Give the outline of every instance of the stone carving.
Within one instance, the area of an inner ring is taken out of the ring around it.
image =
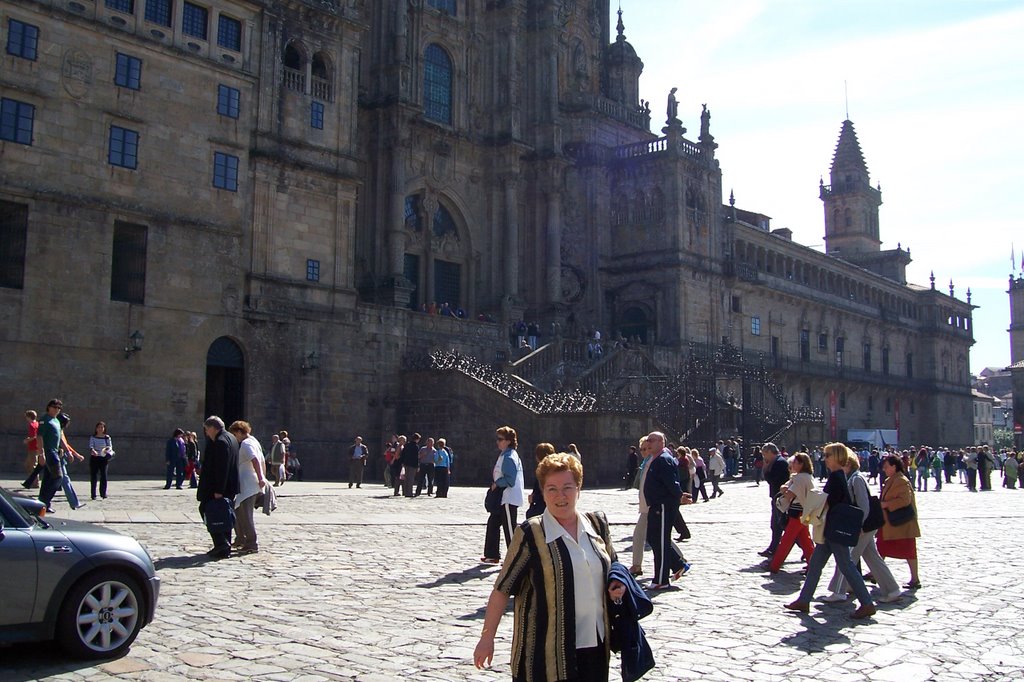
[[[678,88],[674,87],[670,91],[667,100],[667,106],[666,113],[667,115],[666,124],[670,126],[681,123],[678,117],[678,102],[675,94]]]
[[[79,99],[86,95],[93,81],[93,63],[89,56],[81,50],[69,49],[64,56],[61,72],[62,84],[67,93],[74,98]]]

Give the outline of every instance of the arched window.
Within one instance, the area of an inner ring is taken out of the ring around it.
[[[452,62],[445,50],[436,44],[427,45],[424,55],[424,75],[423,79],[424,89],[423,105],[426,118],[441,123],[452,124]]]
[[[284,84],[287,89],[301,93],[305,93],[305,60],[302,54],[294,44],[290,43],[285,48],[282,57],[282,61],[284,68]]]
[[[422,229],[420,214],[420,206],[421,200],[419,195],[410,195],[405,198],[405,225],[407,229],[418,232]]]
[[[303,69],[303,60],[302,55],[293,43],[289,43],[284,49],[283,60],[283,65],[287,68],[298,70]]]
[[[439,205],[433,217],[433,231],[435,236],[442,237],[448,234],[457,235],[457,229],[454,219],[448,210],[444,206]]]
[[[333,101],[331,84],[327,58],[321,53],[316,53],[311,60],[311,93],[314,98],[327,101]]]

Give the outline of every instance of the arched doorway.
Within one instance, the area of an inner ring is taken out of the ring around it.
[[[204,417],[215,415],[221,417],[227,425],[245,417],[245,382],[244,357],[241,349],[236,342],[227,337],[219,337],[211,345],[207,353],[205,406]]]
[[[619,327],[619,331],[628,341],[638,337],[641,343],[647,344],[648,340],[648,330],[649,324],[647,315],[645,311],[638,307],[630,307],[623,313]]]

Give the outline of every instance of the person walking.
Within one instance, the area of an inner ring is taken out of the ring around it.
[[[710,496],[712,499],[724,495],[724,491],[720,487],[719,482],[726,471],[726,464],[723,456],[717,448],[711,448],[708,452],[709,459],[707,464],[709,477],[713,488]]]
[[[787,521],[785,516],[778,509],[776,501],[780,494],[782,485],[789,479],[789,471],[787,462],[780,454],[779,448],[773,442],[767,442],[762,446],[761,451],[765,464],[765,479],[768,485],[771,515],[770,520],[771,540],[767,548],[758,553],[764,557],[771,557],[777,549]]]
[[[885,558],[897,558],[906,560],[910,571],[910,581],[903,586],[913,590],[921,587],[918,569],[918,560],[916,548],[916,538],[922,534],[917,520],[917,509],[913,488],[906,476],[904,465],[900,457],[888,456],[883,459],[882,467],[886,474],[886,480],[880,496],[880,501],[884,514],[885,523],[877,534],[877,546],[879,554]],[[902,520],[896,517],[903,515]]]
[[[238,420],[232,423],[228,430],[238,442],[238,493],[234,499],[236,541],[231,545],[241,553],[254,553],[259,551],[258,539],[254,521],[254,513],[256,497],[266,486],[265,471],[266,465],[263,451],[261,445],[255,437],[251,435],[251,425],[247,422]]]
[[[39,501],[45,504],[48,512],[52,512],[51,503],[53,497],[61,486],[62,475],[62,467],[60,451],[62,440],[62,427],[56,416],[62,412],[62,401],[58,399],[52,399],[47,406],[45,415],[39,422],[38,432],[44,456],[45,464],[40,484]]]
[[[99,491],[102,499],[106,499],[108,488],[107,469],[110,461],[114,454],[111,438],[107,432],[105,422],[101,421],[95,425],[94,433],[90,438],[89,444],[90,450],[90,481],[91,499],[96,501],[97,483],[99,481]]]
[[[801,520],[807,495],[814,490],[813,465],[809,456],[805,453],[796,453],[789,462],[790,479],[780,489],[780,493],[776,505],[781,513],[786,514],[786,524],[777,548],[768,564],[769,571],[773,574],[779,572],[794,544],[798,544],[803,552],[802,557],[804,562],[808,562],[815,548],[807,528]]]
[[[212,503],[226,504],[229,510],[233,509],[234,498],[239,493],[239,445],[235,437],[225,429],[224,421],[216,416],[210,416],[204,422],[204,431],[208,441],[202,457],[203,468],[196,494],[199,505],[199,513],[206,521],[208,509]],[[231,538],[232,530],[230,526],[225,531],[213,530],[207,527],[214,545],[207,555],[215,560],[229,557],[231,553]]]
[[[184,440],[184,431],[180,428],[176,428],[171,437],[166,443],[165,448],[166,476],[164,490],[170,489],[173,481],[177,489],[181,489],[185,476],[185,456],[186,450]]]
[[[837,506],[844,504],[852,504],[853,499],[850,494],[844,469],[850,459],[858,456],[841,443],[832,443],[825,446],[823,453],[829,474],[824,489],[828,507],[825,520],[825,538],[816,546],[809,562],[806,579],[797,599],[785,605],[786,609],[807,614],[823,569],[830,557],[834,558],[839,569],[849,583],[852,590],[860,602],[860,606],[851,614],[851,618],[860,619],[870,617],[876,613],[876,608],[862,577],[851,558],[850,547],[827,538],[834,521]]]
[[[526,519],[541,515],[545,508],[545,504],[541,487],[540,479],[534,476],[534,483],[532,489],[527,498],[528,507],[525,516]],[[551,443],[544,442],[536,445],[534,453],[536,465],[539,465],[545,457],[557,453],[555,448]]]
[[[626,458],[626,469],[623,480],[623,490],[627,490],[631,488],[636,477],[640,461],[640,457],[636,446],[630,446]]]
[[[38,416],[35,410],[27,410],[24,414],[27,424],[27,436],[23,441],[26,447],[26,454],[25,468],[28,475],[22,485],[26,489],[39,487],[39,478],[45,467],[45,461],[41,441],[38,436],[39,425]]]
[[[708,476],[706,463],[696,448],[691,448],[691,455],[694,461],[696,477],[692,479],[692,487],[691,498],[696,503],[698,492],[704,502],[709,502],[709,496],[706,489],[706,483]]]
[[[271,443],[270,460],[268,466],[268,474],[273,476],[275,480],[274,486],[276,487],[284,484],[287,478],[285,458],[286,447],[277,433],[271,435]]]
[[[200,466],[200,451],[197,433],[191,431],[184,433],[185,445],[185,457],[186,461],[185,468],[185,476],[189,481],[189,488],[194,489],[198,487],[198,474]]]
[[[491,473],[492,482],[490,487],[491,491],[501,490],[500,505],[496,505],[489,515],[486,528],[484,552],[480,562],[490,564],[500,563],[500,543],[499,532],[503,532],[507,548],[511,545],[513,531],[516,525],[518,509],[525,501],[525,488],[522,463],[516,449],[518,444],[516,430],[509,426],[502,426],[495,431],[496,445],[500,452]]]
[[[962,459],[966,472],[968,490],[972,492],[977,492],[978,466],[978,457],[974,447],[968,447]]]
[[[361,485],[369,452],[367,447],[363,443],[361,436],[356,436],[353,445],[349,448],[350,452],[348,476],[348,487],[351,489],[354,483],[357,488],[361,488]]]
[[[862,558],[878,586],[878,601],[885,603],[897,602],[901,597],[901,591],[897,582],[884,560],[879,553],[876,544],[876,537],[878,529],[868,531],[862,530],[858,542],[851,551],[851,560],[855,565]],[[867,520],[870,509],[870,501],[871,497],[868,483],[860,472],[858,458],[850,458],[844,468],[847,475],[849,490],[855,504],[862,512],[862,523]],[[845,578],[837,566],[829,585],[830,594],[823,598],[827,602],[837,602],[846,601],[848,587]]]
[[[682,491],[679,483],[677,459],[666,446],[664,434],[656,431],[648,434],[646,443],[653,455],[645,471],[642,489],[648,508],[647,531],[647,542],[651,545],[654,556],[654,573],[649,589],[660,590],[670,588],[670,580],[679,579],[690,567],[671,540],[674,522],[680,506],[691,501],[690,495]]]
[[[1020,468],[1018,460],[1014,454],[1011,452],[1004,462],[1003,471],[1003,487],[1010,489],[1015,489]]]

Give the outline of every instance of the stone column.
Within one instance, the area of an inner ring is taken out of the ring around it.
[[[519,276],[519,231],[517,189],[516,179],[509,177],[505,179],[504,196],[504,202],[506,218],[506,230],[503,259],[505,264],[503,286],[503,295],[518,298]]]
[[[557,192],[552,192],[548,196],[547,235],[547,256],[546,260],[547,288],[547,296],[548,302],[553,304],[561,302],[561,234],[562,230],[561,223],[561,197]]]
[[[392,154],[390,208],[388,218],[388,253],[387,272],[392,278],[402,276],[404,271],[405,235],[405,174],[403,152],[400,147],[393,147]]]
[[[429,304],[433,302],[440,304],[436,301],[435,282],[435,272],[433,234],[433,219],[439,207],[439,201],[433,192],[428,191],[425,195],[421,205],[421,223],[423,227],[423,237],[426,247],[424,257],[424,270],[423,274],[424,280],[424,297],[422,303]]]

